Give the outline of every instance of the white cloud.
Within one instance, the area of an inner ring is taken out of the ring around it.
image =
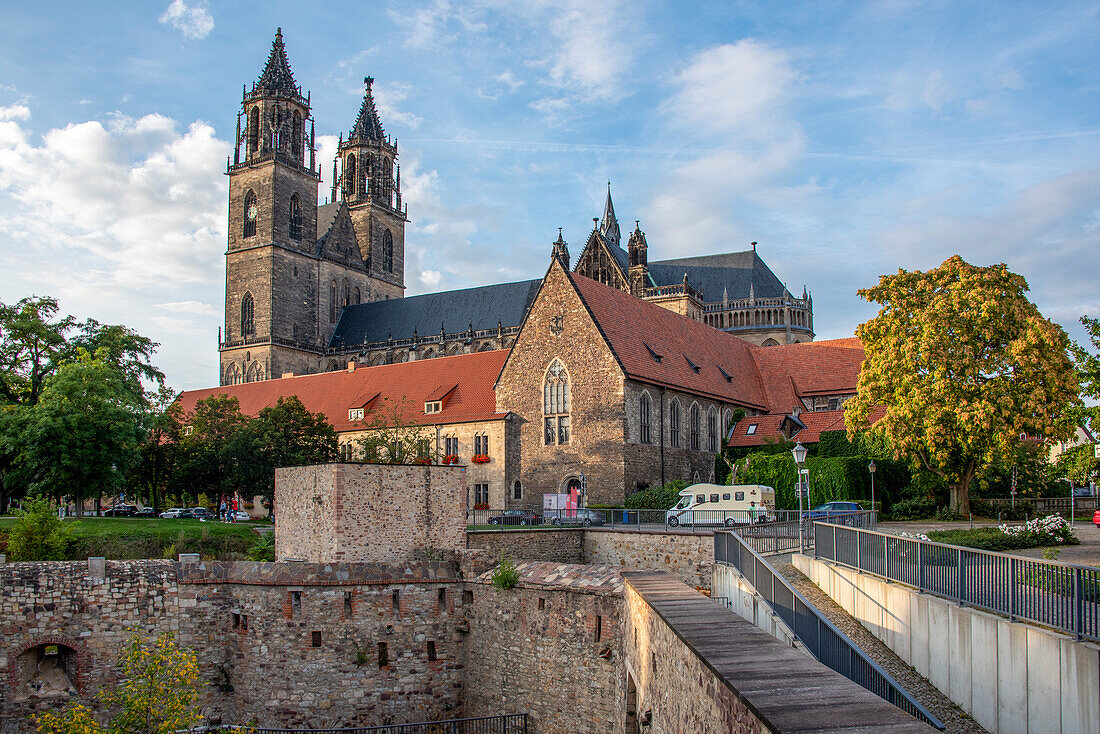
[[[778,199],[788,208],[814,187],[784,188],[781,179],[805,151],[805,134],[787,110],[798,77],[788,52],[753,39],[744,39],[734,44],[725,44],[699,52],[675,77],[677,89],[664,105],[669,139],[688,141],[705,152],[678,166],[656,184],[647,213],[652,242],[667,242],[683,255],[743,249],[757,235],[743,227],[736,213],[748,203],[775,204]]]
[[[428,289],[433,290],[437,288],[441,279],[441,273],[437,270],[424,270],[420,272],[419,277],[420,282]]]
[[[6,106],[0,106],[0,120],[6,121],[13,120],[26,120],[30,118],[30,110],[28,106],[21,104]]]
[[[221,297],[227,189],[223,167],[230,143],[217,139],[211,126],[197,121],[181,133],[173,120],[157,114],[135,119],[116,114],[106,121],[90,121],[50,130],[37,140],[16,121],[0,121],[0,239],[10,244],[0,249],[0,289],[11,298],[42,292],[58,297],[67,311],[105,321],[126,323],[164,344],[161,356],[179,353],[174,365],[187,365],[169,378],[188,386],[207,384],[216,378],[216,353],[213,338],[219,318],[213,306]],[[192,331],[207,334],[204,340],[168,329],[166,317],[189,313],[197,318]]]
[[[206,8],[199,6],[189,6],[182,0],[173,0],[168,6],[159,19],[160,23],[169,25],[180,32],[186,38],[193,40],[200,40],[206,37],[214,28],[214,20]]]
[[[374,86],[373,94],[380,117],[385,125],[392,121],[412,129],[418,128],[422,121],[421,116],[399,109],[398,104],[406,99],[411,88],[408,84],[397,82]]]

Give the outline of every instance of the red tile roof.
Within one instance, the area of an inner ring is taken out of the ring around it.
[[[578,274],[567,273],[628,376],[633,379],[710,397],[756,409],[767,409],[766,395],[748,344],[739,338]]]
[[[789,413],[771,413],[764,415],[746,417],[736,424],[728,444],[732,447],[761,446],[768,442],[782,438],[779,429]],[[791,440],[807,443],[817,443],[824,432],[846,430],[843,409],[829,411],[802,411],[797,418],[806,426],[791,437]],[[871,413],[869,421],[873,424],[884,416],[885,408],[877,407]],[[751,425],[757,425],[756,429],[751,436],[748,432]]]
[[[390,405],[399,405],[403,396],[409,399],[402,419],[425,425],[431,425],[501,419],[507,414],[496,412],[494,383],[508,354],[507,349],[371,367],[359,366],[351,372],[345,370],[182,392],[178,399],[189,413],[198,401],[217,394],[225,394],[239,398],[241,412],[252,417],[265,407],[275,405],[280,397],[297,395],[309,411],[324,413],[337,432],[362,428],[361,422],[348,420],[348,410],[370,404],[370,410],[377,410],[385,404],[381,400],[389,397]],[[452,387],[440,413],[424,414],[424,401]],[[369,421],[371,414],[369,409],[364,418]]]
[[[811,397],[815,395],[855,395],[864,353],[861,343],[855,338],[848,338],[769,347],[750,347],[751,353],[758,366],[766,393],[770,412],[785,413],[803,407],[799,396]]]

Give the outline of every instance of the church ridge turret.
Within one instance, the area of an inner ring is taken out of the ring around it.
[[[553,243],[552,258],[557,259],[561,264],[564,270],[568,270],[570,265],[570,256],[568,251],[567,244],[563,238],[562,229],[560,226],[557,240]]]
[[[609,241],[616,245],[620,244],[621,236],[617,218],[616,219],[611,193],[611,182],[608,180],[607,189],[607,195],[605,203],[605,207],[602,220],[599,220],[598,228],[602,236]]]

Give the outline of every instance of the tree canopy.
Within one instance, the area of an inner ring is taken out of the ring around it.
[[[1068,438],[1074,427],[1072,408],[1078,404],[1077,377],[1069,357],[1069,339],[1062,328],[1043,317],[1027,296],[1027,281],[1002,264],[978,268],[955,256],[927,272],[899,270],[896,274],[882,276],[877,286],[859,291],[860,297],[883,306],[877,315],[856,329],[866,353],[856,396],[845,405],[850,438],[869,428],[872,412],[881,406],[886,412],[873,429],[889,439],[896,452],[943,479],[948,485],[952,511],[969,512],[969,485],[977,473],[996,454],[1013,455],[1021,437],[1047,442]]]

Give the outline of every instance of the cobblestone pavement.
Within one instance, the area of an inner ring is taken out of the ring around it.
[[[789,554],[767,559],[811,604],[862,649],[866,654],[886,671],[911,695],[944,723],[949,734],[987,734],[986,730],[899,657],[838,605],[831,598],[791,564]]]

